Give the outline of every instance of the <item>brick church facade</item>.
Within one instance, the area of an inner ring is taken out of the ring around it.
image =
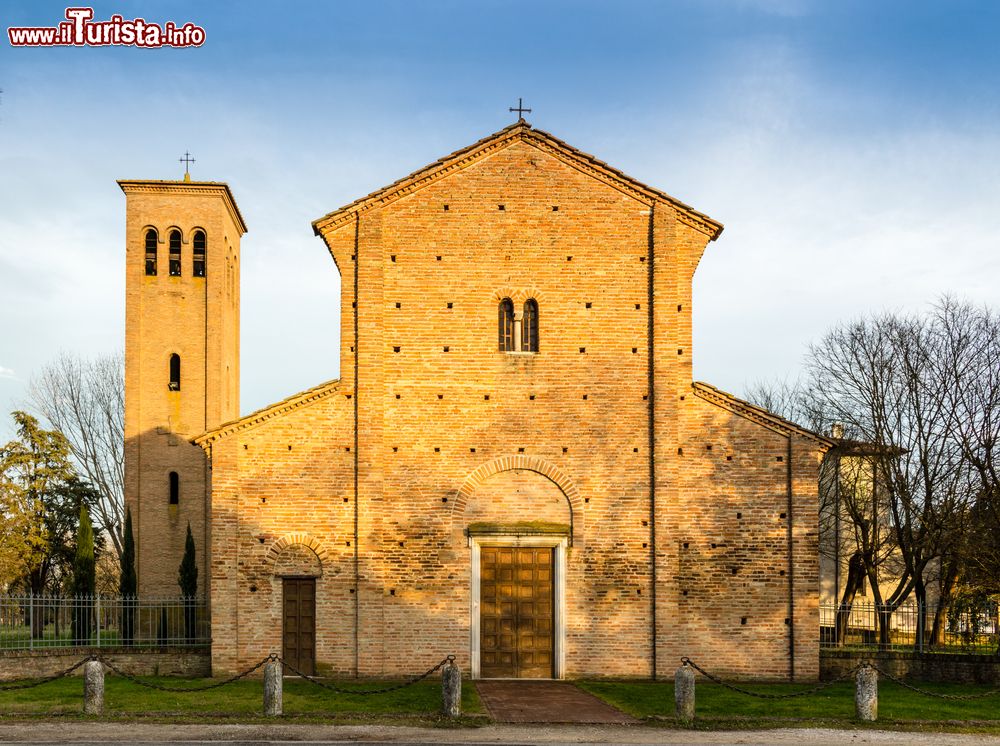
[[[340,347],[342,376],[242,418],[239,414],[239,263],[244,221],[227,185],[213,182],[121,181],[127,200],[126,495],[136,525],[140,591],[176,594],[176,570],[190,523],[210,601],[214,673],[232,672],[277,651],[309,672],[385,677],[418,673],[451,652],[474,677],[670,676],[684,654],[725,675],[810,679],[818,677],[818,471],[829,441],[692,378],[692,277],[703,252],[722,224],[521,121],[314,222],[343,279],[340,337],[315,341]]]

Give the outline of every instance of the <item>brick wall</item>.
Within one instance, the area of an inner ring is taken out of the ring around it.
[[[871,662],[884,671],[902,679],[933,682],[946,682],[1000,686],[1000,658],[994,655],[922,654],[905,652],[856,652],[824,650],[820,657],[821,679],[828,680],[842,676],[864,661]]]
[[[49,676],[64,670],[92,653],[99,654],[127,673],[138,676],[153,676],[157,675],[195,677],[206,677],[211,675],[211,658],[208,649],[156,651],[118,651],[111,649],[89,649],[84,648],[64,651],[40,651],[32,653],[22,651],[0,652],[0,681],[8,681]],[[79,667],[72,675],[82,676],[83,667]]]

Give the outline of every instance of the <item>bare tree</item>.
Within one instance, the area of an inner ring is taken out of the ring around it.
[[[100,495],[100,501],[93,507],[96,526],[106,534],[119,560],[123,549],[124,495],[124,360],[121,353],[89,359],[63,353],[31,381],[29,390],[32,404],[69,442],[73,457],[82,473]]]

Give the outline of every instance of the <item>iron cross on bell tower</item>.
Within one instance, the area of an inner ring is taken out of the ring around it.
[[[196,162],[196,159],[190,157],[190,153],[186,151],[183,158],[178,159],[180,162],[185,164],[185,168],[184,181],[189,183],[191,180],[189,170],[190,164]]]
[[[523,100],[519,96],[519,102],[517,107],[510,107],[509,110],[511,112],[515,112],[519,114],[519,122],[524,120],[523,113],[531,113],[532,109],[523,107]]]

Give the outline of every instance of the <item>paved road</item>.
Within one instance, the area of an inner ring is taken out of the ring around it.
[[[984,744],[1000,744],[1000,737],[973,735],[815,729],[790,729],[742,732],[714,732],[678,731],[637,726],[510,726],[494,725],[476,729],[429,729],[383,726],[275,725],[165,725],[141,723],[67,723],[9,723],[0,725],[0,741],[7,743],[42,744],[71,743],[104,746],[109,743],[137,742],[175,746],[179,743],[216,745],[221,743],[262,744],[295,742],[301,744],[337,744],[362,742],[369,746],[397,746],[402,743],[417,746],[463,746],[500,745],[583,746],[605,744],[620,746],[726,745],[755,746],[911,746],[968,746]]]

